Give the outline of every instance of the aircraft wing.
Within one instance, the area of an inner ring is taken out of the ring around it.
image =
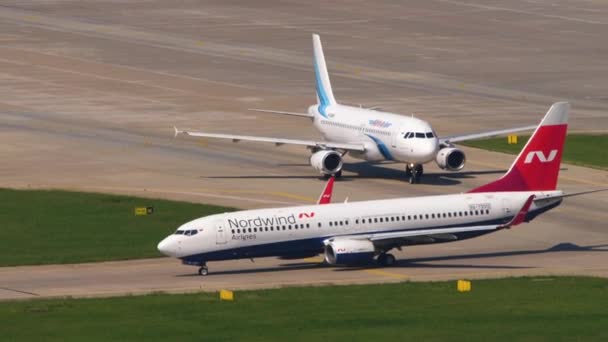
[[[525,131],[533,130],[537,128],[536,124],[535,125],[527,126],[500,130],[498,130],[460,135],[444,137],[440,137],[439,140],[440,144],[444,144],[444,145],[457,142],[479,139],[489,137],[507,134]]]
[[[307,117],[312,118],[313,116],[312,114],[306,113],[293,112],[283,111],[272,110],[262,109],[249,108],[248,110],[251,111],[269,113],[275,114],[288,115],[302,117]]]
[[[322,141],[288,139],[269,137],[248,136],[240,135],[223,134],[209,133],[180,130],[174,127],[175,132],[175,136],[182,134],[195,137],[211,138],[232,140],[234,142],[245,141],[264,142],[273,143],[278,146],[286,144],[305,146],[311,148],[316,147],[324,149],[337,149],[351,151],[365,151],[365,148],[363,144],[351,143],[345,143]]]
[[[340,236],[339,239],[355,239],[359,240],[364,239],[370,240],[374,245],[387,246],[399,246],[409,240],[413,240],[432,241],[437,239],[444,240],[457,240],[457,233],[492,231],[503,229],[507,229],[525,222],[526,216],[536,196],[530,195],[514,217],[510,221],[503,224],[485,225],[456,227],[436,228],[429,229],[425,228],[394,232],[382,232],[362,235],[348,236]]]

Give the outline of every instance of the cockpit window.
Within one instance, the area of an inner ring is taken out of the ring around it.
[[[416,134],[415,132],[415,137],[418,138],[425,138],[425,134],[423,133],[417,132]]]
[[[199,232],[196,230],[192,230],[191,232],[191,236],[195,235]]]
[[[433,138],[434,136],[432,132],[427,132],[426,134],[426,138]]]
[[[175,233],[175,235],[180,235],[184,234],[184,231],[182,230],[177,230]]]

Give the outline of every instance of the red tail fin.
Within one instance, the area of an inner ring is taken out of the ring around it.
[[[331,199],[333,190],[333,185],[335,180],[335,176],[331,176],[326,184],[325,188],[324,189],[317,202],[317,204],[326,204],[331,203]]]
[[[567,102],[557,102],[551,107],[510,168],[504,176],[497,180],[472,190],[469,192],[494,192],[517,191],[555,190],[558,176],[567,128],[567,123],[570,107]]]

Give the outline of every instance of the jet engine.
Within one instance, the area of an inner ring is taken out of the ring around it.
[[[342,158],[341,154],[335,151],[331,150],[321,150],[312,154],[310,158],[310,163],[313,168],[322,173],[328,175],[334,174],[340,171],[343,165]]]
[[[461,170],[464,167],[466,159],[465,153],[461,150],[457,148],[453,147],[444,147],[438,151],[435,160],[438,166],[444,170],[455,171]]]
[[[325,260],[328,264],[337,265],[362,264],[372,261],[375,253],[375,249],[373,243],[368,240],[339,239],[329,242],[325,247]]]

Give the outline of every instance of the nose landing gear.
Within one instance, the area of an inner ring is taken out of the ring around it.
[[[412,184],[419,183],[421,177],[423,173],[423,165],[421,164],[406,164],[406,168],[405,173],[407,178],[409,178],[409,183]]]

